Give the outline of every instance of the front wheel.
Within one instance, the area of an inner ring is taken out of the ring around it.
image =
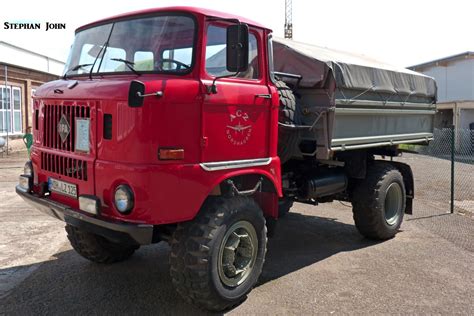
[[[120,262],[125,260],[132,256],[139,247],[138,245],[130,245],[113,242],[103,237],[80,229],[71,225],[67,225],[66,228],[67,236],[74,250],[83,257],[93,262],[100,263],[111,263]]]
[[[208,199],[195,220],[178,226],[172,237],[170,259],[170,272],[173,283],[180,294],[188,301],[202,308],[213,311],[221,311],[230,309],[243,301],[257,281],[261,273],[265,257],[267,240],[267,231],[262,211],[253,199],[245,197],[222,198],[222,197]]]
[[[376,162],[368,167],[366,179],[359,182],[356,186],[352,195],[353,213],[356,227],[362,235],[372,239],[385,240],[394,237],[398,231],[402,222],[406,204],[406,193],[403,178],[398,169],[388,163],[382,162]]]

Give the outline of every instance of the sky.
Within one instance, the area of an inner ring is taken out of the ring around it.
[[[393,65],[405,67],[468,51],[474,51],[474,42],[472,18],[474,6],[474,2],[469,0],[335,0],[328,1],[309,0],[293,0],[293,40],[335,49],[366,55]],[[83,0],[77,1],[51,0],[18,0],[4,2],[0,14],[0,40],[41,53],[60,60],[65,61],[74,38],[75,29],[84,24],[116,14],[148,8],[178,5],[197,6],[232,13],[249,18],[273,29],[275,36],[283,37],[284,21],[284,0],[138,0]],[[4,22],[21,22],[22,21],[42,23],[43,30],[4,30]],[[66,23],[66,29],[45,31],[44,26],[45,22],[56,23]]]

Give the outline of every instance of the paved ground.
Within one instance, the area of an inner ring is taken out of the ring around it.
[[[421,215],[407,216],[400,232],[395,239],[380,243],[371,242],[361,237],[353,226],[350,208],[337,203],[314,207],[298,204],[286,218],[282,219],[276,237],[270,240],[267,259],[260,282],[244,303],[230,312],[237,315],[260,314],[369,314],[373,313],[412,314],[474,314],[474,222],[470,216],[446,213],[439,204],[420,199],[416,201],[415,210]],[[33,211],[12,192],[22,165],[22,158],[0,159],[0,314],[12,315],[115,314],[201,314],[193,307],[183,302],[173,289],[168,272],[167,256],[169,248],[165,244],[143,247],[130,261],[108,266],[92,264],[78,256],[67,243],[62,223]]]

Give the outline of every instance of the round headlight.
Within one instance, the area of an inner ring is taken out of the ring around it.
[[[33,169],[31,161],[27,161],[24,166],[24,173],[22,174],[26,175],[31,176],[33,175]]]
[[[115,205],[118,211],[123,214],[127,214],[128,213],[133,209],[134,205],[134,196],[132,191],[130,187],[126,185],[121,185],[116,188],[114,197],[115,203]]]

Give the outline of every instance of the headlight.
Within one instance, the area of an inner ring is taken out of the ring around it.
[[[118,211],[123,214],[128,214],[133,209],[134,205],[134,196],[132,191],[130,187],[126,185],[121,185],[116,188],[115,193],[114,199],[115,201],[115,205]]]
[[[32,176],[33,174],[33,169],[31,161],[27,161],[24,166],[24,172],[23,174],[28,176]]]

